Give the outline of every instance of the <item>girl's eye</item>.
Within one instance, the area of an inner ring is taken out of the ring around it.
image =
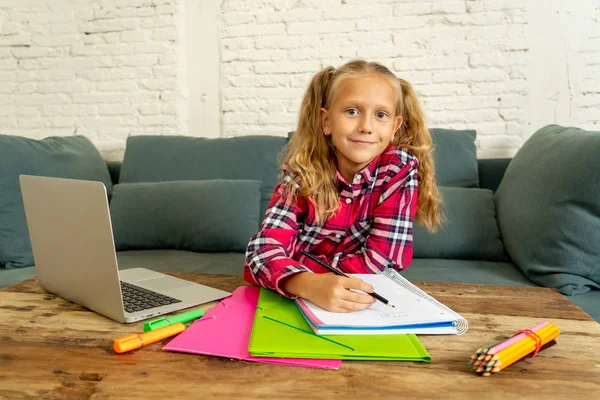
[[[385,112],[377,112],[376,114],[377,118],[382,119],[388,116],[387,115]]]
[[[347,109],[346,112],[348,115],[353,116],[357,115],[358,114],[358,110],[351,108],[353,109]]]

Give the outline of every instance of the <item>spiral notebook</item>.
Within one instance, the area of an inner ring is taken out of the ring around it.
[[[377,300],[370,308],[352,313],[338,313],[326,311],[306,299],[296,299],[296,303],[312,330],[319,335],[380,334],[396,334],[401,333],[424,334],[464,334],[468,328],[467,320],[414,285],[391,268],[380,274],[349,274],[371,284],[374,288],[375,292],[383,296],[396,307],[387,306]]]

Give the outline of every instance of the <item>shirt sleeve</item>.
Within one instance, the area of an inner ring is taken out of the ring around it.
[[[290,296],[278,287],[281,280],[293,274],[300,272],[312,272],[309,268],[294,260],[290,257],[297,239],[299,227],[307,211],[306,200],[300,196],[291,197],[286,191],[286,182],[293,178],[286,176],[284,182],[279,184],[275,189],[264,219],[259,230],[250,240],[246,252],[245,269],[259,285],[276,291],[285,296]]]
[[[417,208],[418,185],[417,164],[417,159],[413,158],[400,169],[389,181],[383,189],[377,205],[373,212],[373,225],[363,247],[354,253],[337,257],[336,267],[347,273],[378,273],[388,268],[403,270],[410,264],[413,255],[412,238],[413,223]]]

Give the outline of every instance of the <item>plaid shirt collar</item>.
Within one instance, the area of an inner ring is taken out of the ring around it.
[[[378,155],[366,166],[356,174],[352,183],[357,184],[361,184],[363,187],[372,186],[376,178],[379,161],[382,155]],[[338,187],[344,187],[352,184],[336,169],[336,174],[338,181]],[[387,152],[391,145],[390,143],[383,153]]]

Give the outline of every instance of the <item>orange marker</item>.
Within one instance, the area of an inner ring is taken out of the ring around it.
[[[140,334],[131,334],[114,340],[113,347],[114,351],[118,353],[124,353],[159,341],[163,339],[177,334],[185,330],[185,325],[182,323],[177,323],[172,325]]]

